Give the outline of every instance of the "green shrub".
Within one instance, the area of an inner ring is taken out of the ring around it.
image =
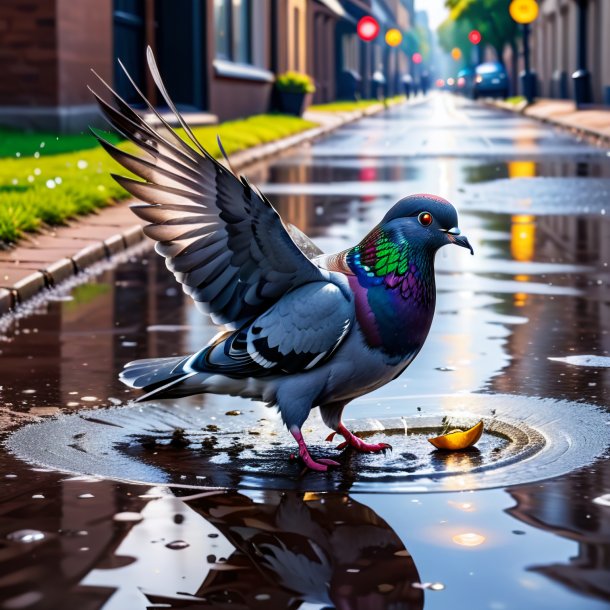
[[[306,74],[293,71],[289,71],[277,76],[275,83],[278,90],[293,93],[313,93],[316,89],[311,77]]]

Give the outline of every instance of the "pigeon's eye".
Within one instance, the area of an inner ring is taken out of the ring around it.
[[[419,223],[423,226],[428,226],[432,223],[433,219],[431,214],[428,212],[422,212],[418,215],[418,219]]]

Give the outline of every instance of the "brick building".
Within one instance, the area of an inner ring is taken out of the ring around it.
[[[365,97],[375,95],[370,81],[377,70],[384,75],[386,95],[398,92],[401,73],[406,70],[406,57],[400,50],[387,47],[383,40],[383,28],[396,27],[408,29],[410,0],[1,0],[0,5],[0,125],[59,131],[80,131],[99,117],[87,85],[97,82],[90,72],[92,67],[130,103],[139,104],[138,98],[114,59],[120,57],[139,86],[154,103],[162,104],[145,67],[145,47],[152,46],[168,89],[180,109],[199,113],[199,120],[205,120],[205,115],[222,120],[264,112],[271,107],[274,76],[289,69],[311,74],[317,86],[315,102],[326,102],[346,96],[340,85],[349,73],[357,80],[357,93]],[[374,43],[364,43],[356,37],[356,20],[367,13],[376,16],[382,26],[382,33]]]
[[[539,16],[532,25],[532,35],[534,51],[534,66],[539,78],[541,97],[573,98],[573,84],[571,76],[579,67],[579,12],[584,11],[584,35],[586,66],[591,74],[592,95],[594,103],[610,103],[610,22],[610,2],[606,0],[539,0]]]

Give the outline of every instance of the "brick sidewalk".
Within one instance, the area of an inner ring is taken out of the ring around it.
[[[574,102],[570,100],[546,99],[542,98],[528,106],[524,103],[515,105],[500,101],[492,103],[496,106],[508,110],[521,113],[525,116],[543,121],[585,134],[598,140],[600,144],[610,145],[610,108],[594,108],[577,110]]]

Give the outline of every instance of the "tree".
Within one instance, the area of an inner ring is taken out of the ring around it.
[[[449,17],[439,25],[437,32],[439,44],[445,52],[450,53],[453,48],[459,48],[462,54],[462,62],[468,64],[472,53],[472,45],[468,39],[468,34],[472,27],[464,20],[456,21]]]
[[[518,25],[511,18],[508,10],[511,0],[445,0],[445,4],[451,11],[449,19],[457,24],[461,24],[466,33],[472,29],[480,30],[482,37],[482,43],[489,45],[494,49],[498,61],[503,63],[503,56],[504,48],[508,45],[512,47],[514,59],[518,51],[517,43],[519,35]]]

